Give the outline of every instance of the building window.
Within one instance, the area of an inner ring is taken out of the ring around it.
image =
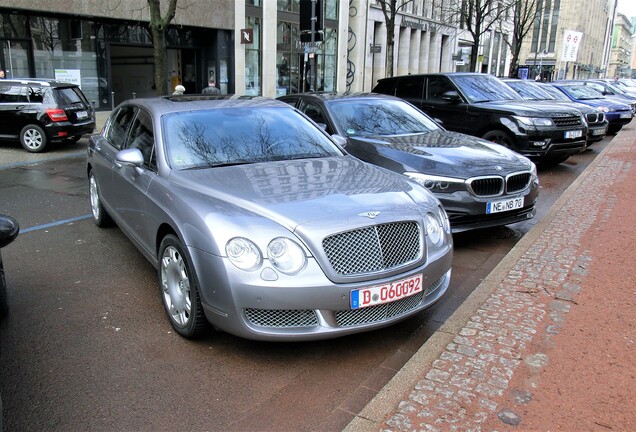
[[[248,17],[246,19],[246,26],[253,30],[253,43],[246,45],[245,56],[245,95],[262,95],[261,80],[261,19],[256,17]]]

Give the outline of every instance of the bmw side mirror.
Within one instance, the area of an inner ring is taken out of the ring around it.
[[[335,134],[331,136],[337,144],[344,148],[347,144],[347,140],[346,138],[336,134]]]
[[[13,218],[9,216],[4,215],[0,215],[0,248],[4,247],[11,243],[17,236],[19,232],[19,225],[17,221]]]

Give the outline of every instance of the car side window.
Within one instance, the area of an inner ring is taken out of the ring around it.
[[[323,110],[320,106],[314,103],[304,101],[300,104],[299,109],[315,122],[318,123],[327,125],[327,128],[329,128],[327,120]],[[327,132],[331,134],[331,131],[327,130]]]
[[[28,87],[28,97],[30,102],[33,103],[42,103],[44,98],[43,95],[44,91],[42,87]]]
[[[440,76],[438,77],[430,77],[428,80],[427,99],[432,100],[442,100],[442,95],[447,92],[456,90],[451,83],[446,77]]]
[[[421,100],[423,93],[423,77],[418,77],[414,76],[412,77],[405,77],[400,79],[396,87],[395,95],[403,99],[412,100]]]
[[[19,85],[8,85],[0,87],[0,102],[5,103],[28,103],[27,89],[26,87]]]
[[[147,111],[140,109],[136,118],[132,125],[127,147],[128,148],[139,149],[143,155],[144,159],[144,166],[153,171],[156,171],[156,160],[153,129],[151,116]]]
[[[124,145],[135,113],[135,108],[128,106],[126,106],[119,109],[119,110],[115,115],[106,133],[106,137],[113,146],[118,149],[122,149]]]

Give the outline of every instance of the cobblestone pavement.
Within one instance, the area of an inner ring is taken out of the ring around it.
[[[636,255],[632,241],[636,217],[636,201],[632,196],[636,175],[633,164],[636,157],[636,126],[622,130],[557,202],[547,216],[527,234],[464,304],[349,425],[345,431],[475,431],[508,430],[636,430],[636,367],[635,341]],[[627,259],[607,259],[608,245],[618,240],[615,255],[627,254]],[[585,288],[601,290],[597,298],[585,298]],[[605,322],[612,315],[621,316],[611,326],[594,324]],[[548,374],[552,366],[560,368],[560,375]],[[573,307],[581,310],[571,319]],[[590,347],[591,340],[603,345]],[[589,277],[592,267],[595,273],[593,280]],[[565,326],[569,326],[567,334],[561,335]],[[621,381],[620,386],[606,380]],[[620,247],[621,236],[626,243]]]

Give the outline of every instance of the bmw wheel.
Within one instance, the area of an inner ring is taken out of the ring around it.
[[[104,227],[111,226],[114,222],[103,206],[101,199],[98,185],[95,177],[92,170],[89,175],[89,194],[90,200],[91,210],[95,224],[99,227]]]
[[[23,147],[29,152],[35,153],[39,153],[44,151],[46,147],[48,139],[43,129],[36,125],[26,125],[21,131],[20,136],[20,140]]]
[[[164,308],[174,329],[182,336],[189,338],[195,338],[201,335],[208,326],[207,320],[204,315],[199,295],[196,277],[188,256],[177,237],[168,234],[161,243],[159,259],[159,270],[160,286]]]

